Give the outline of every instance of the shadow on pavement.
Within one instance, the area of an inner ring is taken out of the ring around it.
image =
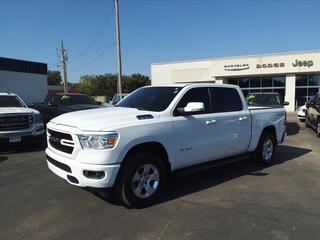
[[[1,163],[7,160],[8,158],[4,156],[0,156],[0,163]]]
[[[38,139],[32,140],[25,142],[10,144],[5,146],[1,146],[0,149],[0,154],[6,154],[23,153],[39,151],[41,151],[45,150],[47,145],[45,136],[42,137]]]
[[[287,122],[286,126],[287,128],[287,134],[290,135],[294,135],[299,133],[300,129],[300,127],[298,123],[296,122]]]
[[[265,173],[264,170],[275,165],[290,161],[302,156],[312,151],[309,149],[293,147],[284,145],[279,145],[276,151],[275,158],[275,163],[271,165],[263,166],[256,164],[254,160],[248,159],[208,169],[198,172],[185,175],[178,175],[173,174],[170,178],[167,190],[160,200],[154,204],[155,205],[176,199],[205,189],[215,187],[215,186],[242,176],[247,175],[262,177],[269,175],[266,171]],[[122,205],[114,197],[111,190],[104,190],[90,189],[89,191],[105,201],[114,205]]]

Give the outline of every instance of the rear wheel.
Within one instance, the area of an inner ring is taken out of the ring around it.
[[[150,205],[155,202],[160,195],[166,185],[167,175],[166,169],[164,164],[161,158],[156,154],[152,152],[137,152],[139,153],[131,154],[128,156],[121,169],[116,184],[116,191],[119,198],[127,205],[131,207],[142,208]]]
[[[268,132],[263,132],[261,135],[258,145],[254,153],[255,160],[259,162],[257,163],[264,164],[271,164],[274,160],[274,153],[276,145],[276,140],[273,134],[272,134]]]

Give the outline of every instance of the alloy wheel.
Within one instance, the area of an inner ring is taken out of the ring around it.
[[[266,139],[263,144],[262,155],[264,160],[268,161],[272,158],[274,146],[273,147],[273,143],[271,139]]]
[[[157,189],[159,185],[160,177],[159,171],[157,167],[152,164],[144,164],[137,169],[133,177],[132,182],[132,189],[135,195],[139,198],[147,198],[151,196]]]

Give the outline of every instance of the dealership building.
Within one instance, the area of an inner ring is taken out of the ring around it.
[[[239,85],[245,95],[255,92],[275,92],[279,93],[282,99],[290,103],[286,110],[293,111],[300,107],[312,96],[319,91],[320,85],[320,50],[314,51],[310,51],[283,53],[243,56],[228,57],[197,60],[179,61],[175,62],[157,63],[151,65],[151,71],[152,85],[157,85],[175,83],[208,83],[231,84]]]
[[[26,104],[31,105],[36,102],[42,102],[47,94],[48,93],[47,78],[47,64],[43,63],[28,61],[14,59],[8,58],[0,57],[0,92],[7,92],[14,93],[20,96],[26,103]]]

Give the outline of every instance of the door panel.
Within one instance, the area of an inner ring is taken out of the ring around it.
[[[216,151],[217,157],[220,158],[231,156],[246,152],[250,141],[251,133],[251,115],[249,111],[245,111],[235,112],[219,113],[215,113],[216,125],[216,134],[215,136],[217,139],[214,146]]]
[[[177,167],[178,168],[210,160],[212,157],[212,149],[215,132],[214,119],[212,119],[211,107],[209,93],[209,89],[206,87],[200,87],[196,88],[192,88],[186,92],[177,105],[173,115],[173,122],[175,134],[175,143],[176,147],[175,151]],[[203,112],[192,114],[194,115],[183,116],[176,110],[179,108],[183,108],[190,102],[200,102],[204,103],[205,110]]]
[[[174,128],[176,139],[176,160],[178,168],[215,159],[216,147],[215,149],[216,142],[220,140],[217,136],[217,131],[215,123],[211,120],[214,120],[214,114],[199,114],[201,115],[185,116],[179,116],[174,118]]]
[[[212,105],[212,109],[215,115],[217,132],[217,136],[219,136],[219,141],[216,142],[217,153],[219,153],[219,157],[226,157],[245,152],[247,149],[250,141],[251,133],[251,115],[248,109],[244,110],[243,103],[238,91],[234,88],[220,87],[210,87],[210,93]]]

